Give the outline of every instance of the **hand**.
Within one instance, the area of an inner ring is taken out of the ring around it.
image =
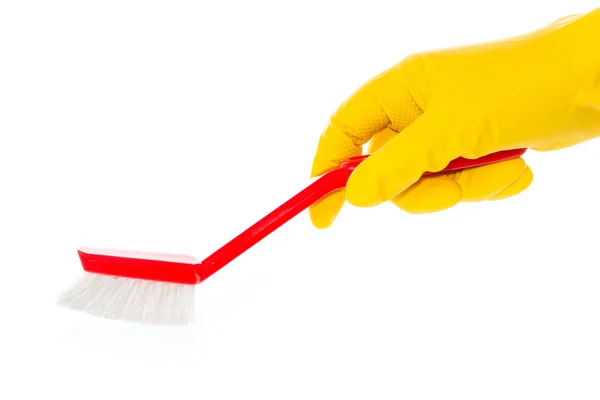
[[[364,144],[368,142],[370,155],[351,175],[346,188],[324,198],[310,208],[311,220],[317,228],[330,226],[346,200],[354,206],[367,207],[389,201],[408,213],[424,213],[440,211],[462,202],[505,199],[521,192],[532,183],[533,173],[521,158],[438,176],[420,177],[425,171],[438,172],[456,157],[477,158],[500,150],[526,148],[542,151],[556,150],[600,136],[600,8],[586,14],[566,17],[534,32],[507,40],[414,54],[369,81],[352,95],[334,114],[319,141],[312,168],[312,178],[352,156],[360,155]]]

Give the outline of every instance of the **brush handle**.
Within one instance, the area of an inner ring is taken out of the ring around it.
[[[344,188],[352,172],[368,155],[363,155],[348,159],[337,168],[330,170],[304,189],[222,247],[198,265],[197,272],[200,280],[204,280],[227,264],[295,216],[331,192]],[[439,172],[440,173],[459,170],[517,158],[524,154],[527,149],[516,149],[497,152],[475,159],[458,158],[450,162],[446,168]],[[431,175],[431,172],[426,172],[422,175]]]

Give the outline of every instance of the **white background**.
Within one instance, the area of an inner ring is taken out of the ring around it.
[[[82,272],[75,250],[81,245],[190,254],[202,259],[307,184],[317,139],[332,112],[361,83],[415,51],[484,41],[527,32],[568,14],[587,11],[599,5],[592,1],[361,1],[270,2],[266,1],[4,1],[0,3],[0,399],[350,399],[599,399],[600,393],[600,267],[598,253],[600,145],[596,141],[552,154],[526,154],[536,178],[528,191],[510,200],[486,204],[466,204],[435,215],[411,216],[387,205],[365,210],[346,206],[331,229],[316,231],[305,212],[198,287],[196,325],[183,329],[154,328],[102,320],[56,307],[55,296]]]

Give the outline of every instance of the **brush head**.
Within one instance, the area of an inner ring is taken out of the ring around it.
[[[195,294],[195,285],[201,281],[196,271],[202,263],[192,257],[183,255],[137,252],[123,250],[82,248],[78,252],[82,265],[86,273],[59,296],[58,301],[59,305],[100,317],[144,323],[168,325],[178,325],[191,323],[193,317]]]
[[[86,272],[130,278],[184,284],[196,284],[200,282],[200,278],[197,272],[201,264],[198,260],[190,256],[173,254],[130,251],[128,250],[83,248],[77,251],[83,268]]]
[[[182,284],[121,277],[92,273],[85,273],[82,277],[75,281],[72,286],[63,292],[57,300],[58,304],[73,310],[85,312],[92,315],[104,318],[156,325],[186,325],[193,321],[195,298],[195,285]]]

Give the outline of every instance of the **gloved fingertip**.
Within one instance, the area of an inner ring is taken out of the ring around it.
[[[522,158],[516,158],[463,171],[458,180],[463,189],[463,202],[478,202],[488,200],[505,190],[519,180],[521,176],[525,173],[527,166],[525,162]]]
[[[528,165],[525,170],[521,176],[512,184],[500,192],[489,198],[488,200],[493,201],[501,200],[509,198],[514,196],[522,192],[528,188],[531,184],[533,180],[533,173],[530,167]]]
[[[462,190],[459,184],[455,180],[443,176],[438,177],[430,177],[424,178],[399,195],[393,198],[391,202],[400,209],[410,214],[427,214],[442,211],[450,208],[456,205],[461,201],[462,195]]]
[[[371,207],[382,203],[386,200],[382,196],[379,180],[375,169],[370,164],[372,163],[370,159],[367,159],[360,164],[353,172],[348,180],[346,187],[346,198],[349,203],[357,207]]]
[[[318,229],[326,229],[332,225],[342,208],[345,201],[345,197],[344,190],[340,190],[330,194],[327,196],[321,199],[309,207],[309,216],[314,227]]]
[[[320,159],[315,158],[312,165],[311,170],[310,178],[312,179],[324,173],[328,168],[329,167],[326,162],[325,162]]]

